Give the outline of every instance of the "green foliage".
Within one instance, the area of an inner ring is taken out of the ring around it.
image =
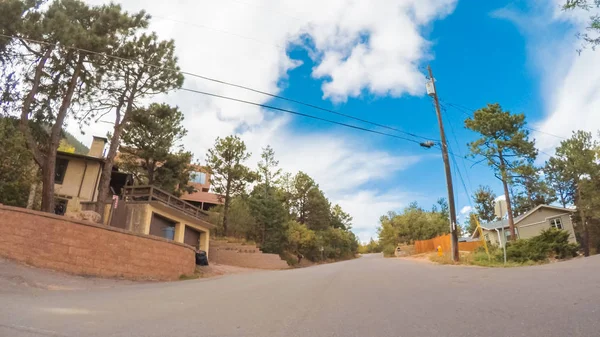
[[[471,212],[468,218],[465,222],[464,230],[466,231],[469,236],[473,234],[477,228],[478,214],[476,213]]]
[[[63,136],[67,143],[74,148],[74,153],[79,154],[87,155],[89,151],[89,148],[87,147],[73,135],[72,134],[68,132],[63,130]]]
[[[184,117],[182,112],[176,107],[172,107],[166,104],[154,104],[144,108],[133,110],[130,119],[123,131],[121,139],[122,143],[118,160],[120,169],[133,175],[136,182],[141,185],[154,185],[176,195],[180,195],[185,191],[190,191],[189,183],[191,172],[192,153],[184,151],[182,146],[176,146],[188,132],[183,126]]]
[[[309,194],[310,191],[318,188],[318,187],[314,180],[309,176],[305,173],[300,171],[296,174],[291,182],[290,191],[290,199],[291,211],[294,212],[300,223],[306,223]]]
[[[228,234],[228,213],[231,199],[245,191],[247,184],[255,180],[255,175],[248,167],[243,164],[251,155],[246,149],[245,143],[237,136],[229,136],[223,139],[217,137],[214,147],[209,150],[206,157],[207,166],[211,174],[211,183],[215,192],[223,196],[224,201],[223,218],[223,227],[225,234]]]
[[[133,117],[136,106],[140,106],[142,101],[153,96],[166,93],[181,86],[184,80],[178,65],[178,60],[175,56],[175,46],[173,40],[160,40],[155,33],[148,34],[137,32],[126,34],[122,42],[112,50],[112,54],[118,57],[109,59],[103,70],[105,75],[101,85],[97,90],[108,95],[108,99],[96,101],[95,109],[91,109],[92,115],[94,111],[105,111],[98,119],[109,111],[115,111],[115,122],[106,161],[104,166],[99,185],[99,200],[106,197],[109,191],[110,174],[118,149],[124,127]],[[143,12],[138,15],[138,26],[147,26],[148,19]],[[180,150],[180,156],[172,158],[175,166],[185,157]],[[171,126],[177,123],[177,113],[171,111],[174,120],[170,120]],[[96,205],[96,209],[99,213],[103,206],[100,200]],[[133,59],[139,62],[123,62],[122,59]],[[180,128],[174,127],[173,133],[182,132]],[[184,173],[183,178],[189,176]]]
[[[266,188],[263,184],[259,184],[254,189],[249,198],[251,213],[255,221],[256,227],[254,238],[260,245],[263,252],[272,253],[281,253],[284,251],[286,244],[287,221],[289,216],[283,203],[279,198],[274,187]]]
[[[523,214],[539,205],[548,205],[557,201],[556,194],[550,187],[541,177],[541,168],[537,168],[530,164],[519,166],[513,170],[513,184],[521,187],[521,191],[515,194],[512,199],[513,203],[512,211],[515,216],[518,215]]]
[[[571,258],[577,255],[578,244],[569,243],[569,232],[553,229],[549,229],[544,231],[540,235],[527,239],[523,239],[508,243],[506,248],[507,260],[516,262],[537,261],[543,261],[551,257],[555,257],[559,259]]]
[[[496,218],[494,204],[496,197],[496,195],[489,186],[480,186],[475,192],[473,196],[474,206],[481,221],[486,222],[493,222]],[[474,229],[474,225],[476,228],[476,224],[472,223],[470,228]]]
[[[244,191],[248,180],[240,181],[237,189],[231,199],[228,213],[226,212],[227,204],[213,208],[209,220],[217,226],[217,234],[237,237],[256,241],[263,252],[280,254],[291,266],[297,263],[297,254],[301,254],[308,260],[313,261],[346,259],[354,257],[358,249],[358,240],[350,230],[353,218],[338,205],[331,207],[329,201],[311,177],[300,171],[293,179],[291,174],[281,174],[274,152],[269,146],[263,150],[256,175],[241,163],[250,155],[245,152],[245,147],[238,137],[228,137],[225,141],[219,141],[208,160],[208,165],[215,173],[217,167],[221,173],[217,178],[223,182],[217,192],[226,195],[227,172],[234,171],[236,179],[258,178],[259,182],[248,196]],[[228,229],[223,226],[226,213],[228,218]]]
[[[344,212],[340,205],[336,204],[331,210],[331,226],[334,228],[340,228],[344,230],[350,230],[352,226],[351,225],[353,218],[348,213]]]
[[[4,55],[10,55],[10,62],[15,69],[19,69],[18,77],[15,81],[22,92],[18,97],[21,101],[21,129],[24,134],[29,150],[42,171],[43,190],[42,195],[42,210],[49,212],[54,211],[54,184],[56,152],[58,148],[63,125],[68,115],[77,119],[79,111],[83,111],[82,107],[92,100],[95,89],[103,82],[106,62],[104,57],[97,54],[110,53],[122,42],[122,37],[141,25],[143,14],[130,15],[122,11],[120,6],[113,4],[98,6],[90,6],[78,0],[57,0],[40,7],[38,2],[28,1],[21,8],[21,15],[17,18],[13,15],[19,11],[9,11],[17,21],[8,27],[4,23],[2,29],[10,31],[16,37],[3,44],[7,51]],[[30,120],[51,125],[48,140],[39,147],[28,127]],[[33,40],[40,40],[48,43],[38,43]],[[12,0],[8,4],[15,4]]]
[[[573,180],[565,176],[566,162],[552,156],[545,164],[543,169],[545,180],[556,195],[558,202],[565,208],[574,202],[575,187]]]
[[[331,208],[328,200],[322,191],[315,187],[308,192],[305,207],[305,223],[311,230],[324,230],[330,227],[331,223]]]
[[[502,181],[506,197],[507,208],[509,215],[509,224],[513,239],[515,238],[514,225],[512,218],[512,205],[509,193],[509,185],[512,181],[511,172],[516,168],[533,162],[538,154],[533,141],[529,140],[529,132],[525,127],[525,114],[512,114],[508,111],[503,111],[499,104],[489,104],[475,112],[473,117],[464,121],[467,128],[480,134],[481,138],[468,144],[473,156],[482,156],[494,170]]]
[[[587,45],[591,45],[594,49],[600,42],[600,36],[597,34],[600,33],[600,17],[597,15],[590,16],[590,21],[586,30],[592,33],[591,35],[587,33],[581,33],[580,36],[585,42],[584,46]],[[563,6],[563,10],[569,11],[567,10],[581,9],[586,11],[590,11],[594,8],[600,8],[600,0],[567,0]]]
[[[382,250],[384,257],[393,257],[395,256],[395,252],[397,245],[389,244],[385,244]]]
[[[177,152],[173,152],[168,154],[165,160],[160,167],[156,170],[154,184],[155,185],[177,196],[181,196],[186,192],[190,193],[194,191],[193,187],[188,184],[191,179],[193,167],[192,162],[193,156],[191,152],[181,149]]]
[[[265,189],[269,189],[275,184],[279,184],[279,177],[282,171],[279,167],[278,169],[279,162],[275,158],[275,152],[270,146],[266,146],[261,154],[261,160],[258,164],[258,180],[264,184]]]
[[[570,187],[567,191],[572,194],[567,198],[573,200],[578,210],[577,216],[575,219],[578,224],[575,228],[583,238],[583,246],[586,257],[594,240],[599,240],[599,238],[590,237],[590,230],[586,224],[592,219],[586,219],[590,216],[597,219],[600,215],[597,210],[600,209],[600,196],[597,189],[600,185],[600,165],[598,164],[599,154],[599,143],[592,136],[591,132],[578,131],[573,133],[572,137],[561,142],[560,146],[556,150],[556,156],[550,159],[556,167],[560,168],[560,171],[556,173],[556,179]]]
[[[444,211],[438,211],[436,207],[431,211],[427,211],[422,208],[416,202],[410,204],[400,215],[393,212],[388,213],[380,218],[380,226],[378,229],[379,243],[383,248],[384,254],[387,252],[392,254],[396,247],[400,243],[405,243],[409,244],[417,240],[425,240],[433,238],[437,236],[449,233],[449,221]]]
[[[237,196],[232,199],[229,211],[229,226],[227,236],[232,237],[242,238],[246,240],[253,240],[257,237],[256,230],[256,222],[252,214],[251,208],[247,197],[241,196]],[[223,205],[219,205],[211,209],[209,221],[216,226],[216,236],[226,236],[223,227]]]
[[[0,117],[0,151],[0,183],[0,203],[12,206],[25,207],[27,204],[30,186],[34,183],[36,168],[31,155],[27,150],[24,137],[18,128],[18,121],[13,118],[4,118]]]

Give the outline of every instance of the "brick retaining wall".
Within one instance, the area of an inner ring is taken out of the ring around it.
[[[137,234],[128,231],[84,221],[78,221],[51,214],[0,205],[0,255],[38,267],[47,268],[75,274],[105,277],[116,277],[137,280],[176,280],[182,275],[194,274],[195,269],[195,254],[191,247],[160,238]]]
[[[266,269],[284,269],[289,267],[286,261],[282,260],[277,254],[272,254],[262,253],[256,246],[250,245],[244,245],[232,243],[228,243],[221,241],[210,241],[209,260],[212,263],[236,266],[249,268]]]

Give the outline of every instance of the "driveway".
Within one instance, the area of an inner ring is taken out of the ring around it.
[[[439,266],[398,259],[384,259],[377,255],[370,255],[354,260],[302,269],[248,273],[204,280],[119,286],[84,290],[7,293],[0,294],[0,336],[304,336],[577,336],[597,336],[600,328],[600,256],[542,266],[507,269],[491,269],[472,267]]]

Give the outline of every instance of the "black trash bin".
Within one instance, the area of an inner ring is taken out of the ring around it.
[[[196,264],[201,266],[205,266],[209,265],[207,255],[205,251],[198,250],[200,251],[196,251],[195,257],[196,261]]]

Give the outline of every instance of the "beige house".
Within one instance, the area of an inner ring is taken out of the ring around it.
[[[54,187],[55,195],[56,213],[61,214],[69,212],[75,212],[81,210],[81,202],[95,202],[97,199],[97,189],[101,171],[104,165],[103,151],[107,142],[107,138],[97,137],[93,137],[93,142],[87,155],[58,151],[57,156],[55,175],[55,183]]]
[[[157,236],[183,243],[208,252],[209,246],[210,231],[214,226],[206,221],[209,215],[197,207],[166,192],[151,186],[132,186],[132,178],[127,174],[113,170],[110,183],[111,191],[113,195],[112,199],[106,200],[106,206],[104,210],[104,224],[132,231],[137,233]],[[60,214],[85,210],[93,210],[98,198],[98,186],[101,172],[105,162],[104,149],[107,143],[107,138],[95,137],[87,155],[58,151],[57,158],[55,180],[55,213]]]
[[[525,239],[539,235],[542,231],[551,228],[555,228],[564,230],[570,233],[569,241],[576,244],[576,239],[571,216],[576,210],[546,205],[540,205],[526,213],[514,218],[515,231],[518,238]],[[503,245],[510,236],[510,232],[507,218],[499,221],[481,224],[483,234],[486,240],[496,245],[502,244]],[[479,238],[479,234],[477,230],[472,234],[472,238]]]
[[[208,214],[196,207],[164,191],[152,186],[126,186],[122,198],[115,200],[105,213],[105,221],[112,226],[147,235],[152,235],[184,243],[208,253],[209,248],[210,230],[215,226],[206,221]]]

